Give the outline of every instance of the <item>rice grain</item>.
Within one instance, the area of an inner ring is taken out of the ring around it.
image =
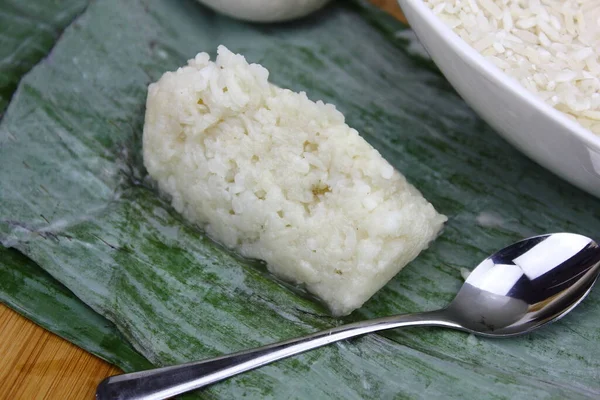
[[[600,0],[423,0],[445,23],[452,17],[450,26],[459,36],[494,64],[534,93],[543,94],[542,99],[596,134],[600,135],[599,124],[589,122],[600,113],[600,63]],[[447,10],[452,10],[451,16]]]

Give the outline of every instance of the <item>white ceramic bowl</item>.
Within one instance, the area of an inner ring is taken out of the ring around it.
[[[538,163],[566,180],[600,198],[600,138],[548,105],[482,56],[465,42],[440,20],[433,13],[421,0],[398,0],[410,25],[441,71],[467,103],[490,125],[508,141]]]

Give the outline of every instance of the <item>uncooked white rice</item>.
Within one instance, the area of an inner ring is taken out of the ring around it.
[[[433,11],[464,40],[498,67],[517,80],[529,90],[537,94],[545,101],[596,134],[600,134],[600,0],[423,0]]]

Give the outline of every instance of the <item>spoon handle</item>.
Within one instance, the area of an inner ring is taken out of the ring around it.
[[[206,386],[233,376],[297,354],[342,340],[377,331],[401,327],[416,326],[438,326],[454,328],[461,328],[458,324],[451,321],[445,316],[444,310],[400,315],[370,320],[344,325],[306,336],[269,345],[254,349],[202,361],[132,373],[110,377],[101,382],[97,389],[96,400],[155,400],[164,399]]]

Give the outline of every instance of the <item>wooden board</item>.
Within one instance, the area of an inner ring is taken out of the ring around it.
[[[0,304],[0,381],[0,399],[12,400],[23,399],[93,399],[97,384],[106,377],[120,373],[119,369],[92,355],[40,327]],[[406,21],[395,0],[370,0],[375,4],[401,20]]]
[[[93,399],[96,385],[106,377],[120,372],[117,368],[90,354],[70,343],[36,325],[0,303],[0,361],[2,365],[0,369],[0,398],[8,400],[21,399]]]

